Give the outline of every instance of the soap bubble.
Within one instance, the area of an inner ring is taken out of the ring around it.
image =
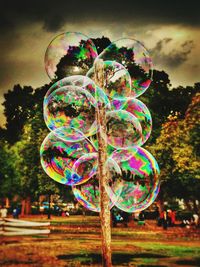
[[[88,77],[81,75],[72,75],[74,76],[69,76],[62,79],[56,82],[50,87],[45,96],[46,99],[51,93],[57,89],[67,86],[74,86],[83,88],[84,90],[88,90],[88,92],[92,94],[94,96],[95,94],[96,86],[94,82]]]
[[[61,79],[67,76],[74,75],[85,75],[89,69],[93,65],[94,59],[98,56],[97,51],[95,46],[91,39],[83,34],[75,32],[67,32],[59,35],[54,38],[50,43],[46,51],[45,58],[45,68],[48,75],[50,79],[54,80],[55,79]]]
[[[134,146],[141,142],[141,137],[142,139],[141,133],[142,131],[141,126],[137,118],[130,113],[126,111],[122,110],[118,110],[116,111],[111,111],[106,113],[107,127],[107,140],[109,144],[116,148],[126,148]]]
[[[89,210],[97,212],[100,212],[100,197],[99,184],[99,180],[97,174],[98,173],[94,173],[94,176],[86,182],[86,183],[73,186],[72,189],[75,196],[79,203]],[[114,175],[120,171],[119,167],[115,161],[111,158],[107,160],[106,165],[108,169],[108,176],[107,183],[105,188],[108,195],[110,199],[109,208],[111,209],[117,201],[121,193],[122,187],[122,181],[118,180],[112,181],[111,180]]]
[[[56,136],[60,139],[65,141],[68,142],[75,142],[80,141],[88,138],[82,133],[82,132],[77,129],[71,127],[67,127],[63,126],[64,127],[57,128],[57,129],[53,131],[55,135]]]
[[[144,103],[137,99],[131,98],[128,99],[127,98],[121,109],[129,112],[136,117],[141,125],[142,129],[142,137],[138,143],[136,144],[140,146],[144,144],[148,139],[150,135],[152,127],[152,120],[151,115],[148,109]]]
[[[77,129],[81,129],[82,132],[87,136],[91,135],[95,133],[97,129],[95,121],[95,109],[96,101],[89,92],[79,87],[73,86],[66,86],[58,89],[52,92],[46,99],[44,103],[44,119],[48,128],[51,130],[54,130],[58,128],[63,126],[70,127]]]
[[[53,84],[49,89],[46,94],[44,100],[44,104],[47,100],[47,99],[52,92],[63,87],[70,86],[75,86],[87,91],[97,100],[105,104],[106,107],[109,107],[110,103],[109,99],[108,98],[102,89],[101,89],[95,84],[93,80],[92,80],[88,77],[80,75],[73,75],[75,76],[70,76],[62,79]]]
[[[107,95],[111,98],[118,99],[126,97],[130,95],[131,91],[131,79],[130,75],[123,65],[117,62],[113,61],[105,61],[103,62],[104,72],[104,84],[103,89]],[[89,77],[95,81],[95,71],[94,73],[95,68],[93,67],[88,71],[87,76]]]
[[[131,81],[132,89],[132,96],[137,97],[143,93],[149,86],[151,82],[152,78],[153,67],[151,59],[148,52],[144,46],[138,41],[133,39],[124,38],[116,41],[112,43],[106,48],[103,51],[97,58],[96,60],[101,59],[105,61],[115,61],[123,65],[128,71],[131,77],[132,83]]]
[[[126,149],[118,149],[113,151],[112,154],[110,152],[110,158],[112,158],[116,163],[119,162],[128,161],[138,150],[137,146],[133,146],[133,147]]]
[[[73,167],[73,171],[81,177],[81,179],[82,183],[83,183],[89,179],[96,174],[98,166],[98,160],[97,162],[98,154],[96,153],[87,153],[82,156],[74,163]]]
[[[121,156],[120,154],[124,151],[119,151],[114,153],[113,158],[119,166],[121,170],[121,178],[118,173],[118,179],[120,179],[123,184],[121,193],[117,201],[115,204],[118,208],[126,212],[138,212],[145,209],[152,204],[156,197],[159,191],[159,182],[158,178],[159,172],[159,168],[157,163],[154,157],[146,150],[140,147],[137,147],[137,152],[134,150],[130,150],[130,155],[129,159],[121,161]]]
[[[113,99],[110,104],[111,106],[111,110],[118,110],[122,109],[122,108],[126,102],[128,98],[125,98],[121,99]]]
[[[82,156],[87,153],[92,153],[96,152],[95,148],[92,145],[87,139],[83,140],[79,142],[75,142],[71,143],[59,138],[55,132],[50,132],[44,140],[41,146],[40,151],[41,163],[44,170],[51,178],[60,183],[63,184],[71,185],[79,183],[83,178],[73,171],[73,167],[76,161]]]
[[[92,178],[85,183],[77,186],[73,186],[72,189],[75,196],[79,203],[86,208],[92,211],[99,212],[100,212],[100,200],[99,181],[96,174]],[[114,204],[110,201],[110,202],[109,208],[111,209],[112,208]]]

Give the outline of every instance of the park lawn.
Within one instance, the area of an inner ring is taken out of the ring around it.
[[[53,266],[57,267],[66,266],[101,266],[101,244],[100,229],[98,217],[78,216],[72,216],[68,218],[52,218],[51,235],[44,237],[38,236],[1,238],[0,253],[0,266],[10,267],[14,267],[36,266],[34,267],[44,266],[48,267]],[[193,236],[189,237],[187,229],[179,229],[175,230],[169,229],[167,233],[163,230],[151,225],[148,227],[140,227],[136,225],[126,228],[120,225],[112,229],[112,236],[113,266],[120,266],[155,267],[164,267],[200,266],[200,240]],[[182,233],[178,239],[174,231],[178,231]],[[34,217],[30,220],[42,220]],[[42,219],[44,222],[46,219]]]

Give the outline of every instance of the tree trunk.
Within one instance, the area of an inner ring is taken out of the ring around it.
[[[10,206],[10,202],[8,197],[6,197],[5,204],[6,208],[9,208]]]
[[[161,213],[164,209],[164,205],[163,194],[161,190],[160,190],[157,200],[156,199],[157,206],[159,210],[159,214],[161,214]]]
[[[29,197],[27,197],[25,201],[25,214],[27,215],[31,214],[31,198]]]
[[[99,180],[100,200],[100,210],[101,208],[100,215],[101,224],[102,242],[102,266],[108,267],[112,266],[111,257],[111,237],[110,214],[110,210],[109,206],[110,200],[105,188],[106,186],[106,182],[108,178],[108,174],[107,169],[105,164],[107,160],[107,149],[106,126],[106,122],[105,107],[103,103],[98,103],[98,107],[96,110],[96,119],[99,130],[97,134],[98,144],[98,176]],[[99,87],[103,88],[104,82],[104,73],[103,60],[98,60],[95,65],[95,82]]]
[[[24,198],[21,202],[21,216],[24,217],[25,211],[25,200]]]

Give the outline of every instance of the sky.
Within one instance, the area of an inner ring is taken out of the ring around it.
[[[142,0],[138,1],[132,0],[115,1],[111,0],[107,1],[76,0],[72,1],[66,0],[21,0],[23,1],[0,0],[0,81],[0,125],[4,125],[3,108],[2,103],[4,99],[3,95],[16,84],[25,85],[30,85],[34,88],[36,88],[50,82],[44,67],[44,57],[47,47],[52,39],[57,35],[64,32],[80,32],[90,37],[95,38],[104,36],[109,38],[112,41],[122,38],[132,38],[141,41],[150,52],[154,65],[155,69],[166,71],[169,75],[170,80],[173,87],[191,85],[200,80],[200,0],[194,0],[187,1],[183,0],[170,0],[166,1],[156,0]]]

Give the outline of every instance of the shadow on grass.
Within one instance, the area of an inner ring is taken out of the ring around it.
[[[166,256],[158,254],[144,253],[133,254],[123,253],[113,253],[112,258],[113,265],[126,264],[127,264],[134,261],[134,259],[140,260],[141,258],[141,262],[145,259],[143,258],[151,259],[155,259],[166,258]],[[87,265],[96,264],[101,264],[102,261],[101,254],[95,253],[82,254],[84,253],[81,254],[59,255],[56,257],[61,260],[81,262],[79,263]],[[154,267],[154,265],[137,265],[142,267],[143,266],[147,267],[149,266]],[[156,267],[159,267],[159,265],[156,265]],[[163,264],[162,267],[164,267]]]
[[[30,260],[26,260],[22,261],[24,260],[20,260],[14,259],[16,260],[12,259],[14,260],[8,260],[4,259],[6,260],[0,261],[0,266],[12,265],[13,266],[20,266],[25,265],[40,264],[36,261]]]
[[[199,258],[188,259],[184,259],[176,261],[176,264],[181,266],[185,265],[192,266],[200,266],[200,258],[198,257]]]

